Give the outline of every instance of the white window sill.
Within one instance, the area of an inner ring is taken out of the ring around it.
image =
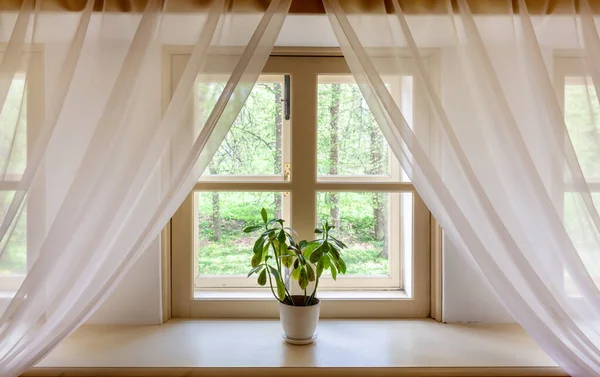
[[[317,297],[329,300],[391,300],[406,299],[410,297],[402,290],[395,290],[385,291],[381,290],[363,291],[322,290],[320,290]],[[261,290],[230,290],[199,290],[194,292],[194,299],[199,300],[272,300],[273,296],[271,291],[267,289]]]
[[[281,328],[278,320],[173,320],[158,326],[84,326],[62,343],[25,376],[94,375],[111,376],[115,375],[174,376],[192,375],[213,376],[239,376],[334,375],[355,376],[384,375],[473,376],[478,375],[567,376],[534,342],[518,325],[481,325],[441,324],[431,320],[321,320],[318,329],[318,338],[314,344],[306,346],[294,346],[286,344],[281,337]]]

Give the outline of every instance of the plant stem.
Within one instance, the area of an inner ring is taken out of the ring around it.
[[[278,257],[275,247],[272,241],[270,241],[271,246],[274,252],[275,257],[278,268],[278,271],[287,296],[288,296],[290,301],[292,302],[292,306],[295,306],[295,303],[284,282],[282,276],[283,276],[281,266],[281,262]]]
[[[267,265],[265,264],[267,270],[267,274],[269,278],[270,290],[271,288],[272,293],[274,296],[280,303],[284,304],[285,303],[281,300],[279,298],[275,293],[273,287],[272,282],[271,273],[269,270]]]
[[[307,306],[309,306],[311,305],[317,290],[319,281],[319,280],[318,276],[315,282],[315,287],[312,294],[311,295],[308,301]]]
[[[318,286],[319,282],[319,278],[317,275],[315,282],[315,287],[306,305],[309,306],[311,305],[316,293]],[[328,231],[327,231],[325,232],[324,233],[323,238],[327,243],[328,239]]]

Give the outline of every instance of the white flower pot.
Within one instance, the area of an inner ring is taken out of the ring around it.
[[[295,306],[279,303],[280,318],[283,329],[283,336],[286,342],[293,344],[311,344],[316,338],[316,329],[318,322],[320,310],[320,301],[314,297],[312,306]],[[301,303],[305,296],[292,296],[295,302]]]

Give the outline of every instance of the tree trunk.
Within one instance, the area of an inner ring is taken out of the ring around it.
[[[275,157],[274,174],[281,174],[282,170],[282,130],[283,126],[282,113],[282,88],[281,84],[277,84],[274,86],[275,102],[276,103],[275,110]],[[282,218],[282,202],[281,193],[274,193],[275,218]]]
[[[329,157],[330,157],[330,168],[329,175],[338,175],[339,153],[339,112],[340,102],[341,84],[332,84],[331,92],[330,113],[330,135],[331,141]],[[329,196],[330,202],[330,213],[331,223],[340,230],[339,198],[339,194],[335,193],[331,193]]]
[[[220,209],[220,200],[218,192],[212,192],[212,210],[211,219],[213,226],[213,241],[221,241],[222,235]],[[204,123],[206,101],[208,86],[203,85],[198,88],[196,106],[195,110],[198,118]],[[208,170],[211,175],[218,174],[218,166],[212,159],[208,166]],[[205,125],[200,123],[199,127],[203,127]]]
[[[211,218],[213,226],[213,241],[220,241],[222,237],[221,221],[220,210],[220,203],[219,192],[214,192],[213,190],[212,195],[212,213]],[[211,162],[208,167],[211,175],[217,174],[217,170],[214,164]]]
[[[387,222],[386,199],[383,193],[372,193],[373,208],[374,228],[373,230],[375,239],[379,241],[384,240],[384,247],[380,255],[381,257],[388,258],[388,241],[386,236]],[[384,171],[383,167],[384,161],[383,149],[384,145],[382,136],[379,132],[378,126],[375,122],[370,125],[370,162],[369,173],[372,175],[381,175]],[[361,103],[361,110],[362,108],[362,101]]]

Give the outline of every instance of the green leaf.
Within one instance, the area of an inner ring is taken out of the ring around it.
[[[280,259],[285,267],[290,268],[294,262],[294,257],[292,256],[285,256]]]
[[[284,222],[284,220],[280,219],[273,219],[269,221],[268,224],[269,225],[276,223],[278,223],[282,226]]]
[[[338,260],[334,259],[332,259],[332,261],[333,265],[337,268],[338,272],[341,270]]]
[[[266,268],[264,271],[263,269],[261,273],[260,273],[257,281],[259,285],[264,286],[266,283],[267,279],[266,272]]]
[[[341,249],[348,248],[348,246],[346,244],[339,240],[333,237],[330,237],[330,239],[334,241]]]
[[[315,273],[311,265],[306,265],[307,275],[309,282],[315,281]]]
[[[307,247],[308,243],[306,240],[302,240],[298,243],[298,247],[301,249],[303,249]]]
[[[258,266],[260,264],[263,255],[260,253],[255,253],[252,258],[251,262],[251,266],[254,268]]]
[[[286,236],[284,231],[282,229],[278,234],[278,235],[277,239],[280,244],[285,244],[286,242]]]
[[[296,259],[294,262],[294,269],[298,269],[299,267],[299,259]]]
[[[301,271],[301,268],[295,268],[292,272],[291,277],[295,280],[299,280]]]
[[[271,235],[278,230],[276,229],[268,229],[262,233],[261,236],[264,236]]]
[[[331,253],[334,258],[334,260],[339,260],[340,258],[340,256],[339,251],[335,248],[330,246],[329,251]]]
[[[317,263],[323,255],[324,253],[324,249],[323,244],[316,249],[314,251],[310,256],[309,260],[313,263]]]
[[[346,265],[344,261],[341,258],[338,260],[339,264],[339,271],[343,274],[347,273],[346,272]]]
[[[267,266],[270,268],[269,269],[276,279],[280,279],[280,276],[279,271],[275,268],[271,266]]]
[[[282,301],[284,300],[286,296],[286,292],[284,284],[282,280],[281,279],[277,279],[277,291],[279,299]]]
[[[243,232],[246,233],[250,233],[263,228],[263,226],[261,225],[255,225],[253,226],[248,226],[243,229]]]
[[[330,265],[331,274],[333,279],[336,280],[337,275],[337,271],[335,267],[336,266]]]
[[[295,246],[297,245],[295,240],[294,239],[290,234],[286,232],[286,234],[285,232],[287,238],[290,245]]]
[[[298,281],[300,286],[300,288],[304,290],[308,285],[309,284],[308,275],[306,269],[302,268],[300,272],[300,276]]]
[[[260,265],[255,267],[248,273],[247,277],[249,277],[253,274],[261,270],[264,266],[265,265]]]
[[[288,254],[287,247],[288,246],[284,243],[281,243],[277,240],[273,240],[273,245],[275,252],[276,257],[280,257]]]
[[[266,226],[267,223],[267,212],[265,208],[262,208],[261,212],[261,216],[263,221]]]
[[[314,231],[314,233],[318,234],[322,234],[323,232],[323,230],[319,228],[316,228]]]
[[[331,249],[335,249],[339,251],[340,251],[340,249],[338,245],[334,242],[331,242],[330,239],[327,243]]]
[[[307,243],[305,247],[303,248],[302,252],[305,258],[306,258],[310,259],[311,255],[314,251],[316,249],[321,246],[319,243],[315,242],[310,242],[312,243]]]
[[[331,263],[330,259],[328,255],[324,255],[322,259],[324,269],[328,269],[329,268]]]
[[[316,272],[317,276],[318,277],[320,278],[324,269],[322,258],[317,264]]]
[[[259,237],[255,242],[253,249],[253,252],[256,254],[262,252],[264,247],[265,239],[264,237]]]

